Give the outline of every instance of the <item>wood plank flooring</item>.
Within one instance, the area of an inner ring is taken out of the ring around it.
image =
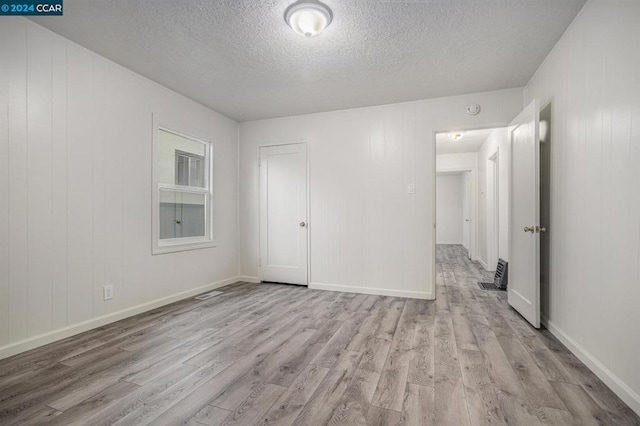
[[[317,291],[297,286],[239,283],[221,289],[224,293],[206,301],[186,300],[146,313],[4,360],[0,362],[0,424],[156,425],[394,425],[575,424],[640,425],[640,419],[551,334],[532,328],[507,305],[505,293],[480,291],[475,283],[492,277],[467,259],[461,246],[439,246],[437,253],[437,301],[423,301],[389,297]]]

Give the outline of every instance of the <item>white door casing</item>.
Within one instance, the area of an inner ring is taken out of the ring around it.
[[[307,154],[306,143],[261,147],[259,152],[260,184],[260,281],[277,282],[304,285],[308,285],[308,265],[307,180]]]
[[[539,171],[539,102],[535,99],[508,125],[511,160],[510,175],[509,256],[508,303],[536,328],[540,328],[540,236],[539,232],[540,202]]]
[[[500,230],[499,225],[499,161],[499,147],[487,160],[487,243],[487,263],[490,271],[495,271],[499,258],[499,234]]]

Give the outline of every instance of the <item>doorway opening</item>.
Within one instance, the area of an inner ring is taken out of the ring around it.
[[[459,132],[448,132],[436,133],[436,257],[440,253],[439,262],[441,266],[444,261],[462,264],[460,257],[465,257],[466,262],[471,262],[478,265],[481,271],[491,277],[490,273],[495,271],[499,259],[508,260],[508,151],[508,133],[506,127],[497,127]]]
[[[550,256],[552,236],[551,215],[551,155],[552,143],[551,120],[552,116],[551,103],[540,111],[540,145],[539,149],[540,157],[539,167],[540,179],[540,224],[545,227],[546,232],[540,233],[540,278],[541,318],[548,318],[550,310],[550,279],[551,269]]]

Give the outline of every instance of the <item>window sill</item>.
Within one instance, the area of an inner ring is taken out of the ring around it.
[[[209,240],[198,240],[200,241],[186,242],[181,242],[158,244],[154,245],[152,251],[152,255],[157,255],[185,251],[195,250],[208,248],[212,248],[217,246],[215,241]]]

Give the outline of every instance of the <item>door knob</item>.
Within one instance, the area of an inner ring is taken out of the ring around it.
[[[304,222],[300,222],[300,227],[306,227],[306,223]]]
[[[535,231],[533,226],[527,226],[525,227],[524,228],[524,232],[529,232],[534,233]]]
[[[546,227],[542,226],[536,226],[536,232],[541,233],[547,232],[546,231]]]

